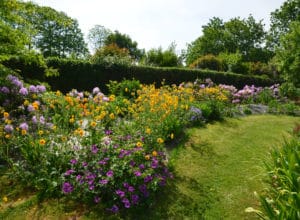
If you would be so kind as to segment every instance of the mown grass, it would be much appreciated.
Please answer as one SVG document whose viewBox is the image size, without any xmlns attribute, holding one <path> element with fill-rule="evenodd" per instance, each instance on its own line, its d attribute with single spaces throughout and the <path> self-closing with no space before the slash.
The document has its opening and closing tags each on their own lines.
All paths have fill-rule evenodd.
<svg viewBox="0 0 300 220">
<path fill-rule="evenodd" d="M 182 143 L 170 150 L 170 162 L 173 167 L 174 179 L 158 196 L 156 200 L 134 211 L 127 211 L 115 216 L 103 213 L 103 209 L 95 207 L 91 209 L 80 204 L 67 202 L 63 199 L 45 201 L 40 203 L 34 195 L 27 195 L 20 193 L 13 193 L 8 182 L 4 181 L 0 190 L 0 197 L 4 196 L 8 191 L 12 196 L 6 204 L 0 203 L 0 219 L 130 219 L 256 219 L 257 217 L 244 211 L 249 206 L 259 208 L 259 201 L 254 195 L 255 191 L 259 193 L 264 187 L 265 170 L 263 162 L 269 160 L 269 150 L 275 146 L 280 146 L 284 139 L 288 137 L 296 122 L 300 122 L 300 118 L 285 116 L 259 115 L 236 119 L 227 119 L 222 122 L 210 124 L 203 128 L 192 128 L 187 130 L 187 137 Z"/>
</svg>

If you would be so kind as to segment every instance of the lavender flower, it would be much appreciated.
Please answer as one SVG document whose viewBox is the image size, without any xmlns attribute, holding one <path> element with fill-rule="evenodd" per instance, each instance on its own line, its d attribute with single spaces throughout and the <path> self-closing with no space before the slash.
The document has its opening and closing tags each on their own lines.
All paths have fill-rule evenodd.
<svg viewBox="0 0 300 220">
<path fill-rule="evenodd" d="M 23 123 L 21 123 L 19 127 L 20 129 L 28 131 L 28 127 L 29 128 L 27 123 L 25 122 Z"/>
<path fill-rule="evenodd" d="M 29 88 L 29 92 L 32 93 L 37 93 L 38 90 L 37 89 L 34 85 L 30 85 Z"/>
<path fill-rule="evenodd" d="M 104 179 L 103 179 L 99 181 L 100 184 L 105 185 L 109 182 L 108 180 Z"/>
<path fill-rule="evenodd" d="M 10 92 L 9 88 L 8 88 L 4 86 L 5 87 L 1 87 L 0 91 L 5 94 L 11 93 Z"/>
<path fill-rule="evenodd" d="M 13 129 L 14 129 L 12 125 L 5 125 L 4 130 L 6 133 L 12 133 Z"/>
<path fill-rule="evenodd" d="M 45 118 L 42 116 L 40 116 L 39 120 L 41 124 L 45 124 Z"/>
<path fill-rule="evenodd" d="M 101 90 L 97 87 L 94 88 L 92 93 L 95 94 L 99 93 L 100 91 Z"/>
<path fill-rule="evenodd" d="M 28 94 L 28 90 L 24 87 L 22 87 L 19 91 L 20 94 L 24 96 L 27 96 Z"/>
<path fill-rule="evenodd" d="M 31 104 L 29 106 L 28 104 L 27 110 L 28 112 L 32 112 L 36 110 L 35 109 Z"/>
<path fill-rule="evenodd" d="M 35 116 L 32 117 L 32 122 L 35 124 L 37 124 L 37 117 Z"/>
<path fill-rule="evenodd" d="M 46 91 L 46 87 L 43 85 L 37 85 L 36 88 L 38 92 L 43 93 Z"/>
<path fill-rule="evenodd" d="M 72 164 L 76 164 L 78 161 L 75 159 L 71 159 L 70 162 Z"/>
</svg>

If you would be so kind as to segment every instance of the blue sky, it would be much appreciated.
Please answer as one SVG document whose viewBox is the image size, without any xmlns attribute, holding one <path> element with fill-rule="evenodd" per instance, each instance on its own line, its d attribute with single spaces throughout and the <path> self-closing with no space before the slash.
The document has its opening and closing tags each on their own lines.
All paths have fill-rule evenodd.
<svg viewBox="0 0 300 220">
<path fill-rule="evenodd" d="M 285 0 L 253 0 L 249 1 L 239 0 L 145 0 L 49 0 L 34 0 L 32 1 L 42 6 L 49 6 L 59 11 L 63 11 L 69 16 L 78 20 L 80 28 L 86 36 L 89 30 L 96 24 L 102 25 L 113 31 L 116 30 L 129 35 L 132 39 L 138 42 L 138 48 L 144 48 L 147 50 L 161 46 L 166 49 L 172 42 L 176 43 L 178 51 L 186 48 L 187 43 L 191 42 L 201 35 L 201 27 L 209 22 L 209 18 L 218 17 L 226 21 L 234 17 L 247 18 L 251 13 L 257 21 L 263 19 L 263 23 L 266 24 L 266 29 L 268 29 L 270 21 L 270 13 L 282 5 Z"/>
</svg>

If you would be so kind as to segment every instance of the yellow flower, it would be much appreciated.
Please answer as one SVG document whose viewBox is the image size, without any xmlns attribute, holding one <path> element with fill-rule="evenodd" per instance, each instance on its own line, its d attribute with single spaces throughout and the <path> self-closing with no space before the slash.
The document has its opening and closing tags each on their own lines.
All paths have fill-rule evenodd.
<svg viewBox="0 0 300 220">
<path fill-rule="evenodd" d="M 4 112 L 3 114 L 4 118 L 8 118 L 9 117 L 9 113 L 8 112 Z"/>
<path fill-rule="evenodd" d="M 25 100 L 23 104 L 25 105 L 23 106 L 28 106 L 29 105 L 29 101 L 27 100 Z"/>
<path fill-rule="evenodd" d="M 146 128 L 146 133 L 149 134 L 151 133 L 151 129 L 150 128 Z"/>
<path fill-rule="evenodd" d="M 112 119 L 116 118 L 115 117 L 114 113 L 112 113 L 108 116 Z"/>
<path fill-rule="evenodd" d="M 38 133 L 39 135 L 43 135 L 44 133 L 44 131 L 43 130 L 39 130 Z"/>
<path fill-rule="evenodd" d="M 136 146 L 138 147 L 142 147 L 143 146 L 142 142 L 137 142 Z"/>
<path fill-rule="evenodd" d="M 174 139 L 174 134 L 172 132 L 170 135 L 171 140 L 172 139 Z"/>
<path fill-rule="evenodd" d="M 162 138 L 158 138 L 157 141 L 160 145 L 161 144 L 165 142 L 164 141 Z"/>
<path fill-rule="evenodd" d="M 10 134 L 6 134 L 5 137 L 7 139 L 9 139 L 11 137 Z"/>
<path fill-rule="evenodd" d="M 2 199 L 4 203 L 5 201 L 5 203 L 8 202 L 8 199 L 5 195 Z"/>
<path fill-rule="evenodd" d="M 93 127 L 96 127 L 97 123 L 94 121 L 93 121 L 89 124 Z"/>
<path fill-rule="evenodd" d="M 74 123 L 75 119 L 73 117 L 69 119 L 69 121 L 71 124 Z"/>
<path fill-rule="evenodd" d="M 47 142 L 43 139 L 40 139 L 39 141 L 40 145 L 45 145 L 46 143 Z"/>
<path fill-rule="evenodd" d="M 22 135 L 26 135 L 27 133 L 28 132 L 24 129 L 22 129 L 21 132 Z"/>
<path fill-rule="evenodd" d="M 128 92 L 128 88 L 126 86 L 125 91 L 126 92 Z"/>
<path fill-rule="evenodd" d="M 150 160 L 150 155 L 146 155 L 145 158 L 146 160 Z"/>
<path fill-rule="evenodd" d="M 158 155 L 157 151 L 153 151 L 152 154 L 152 156 L 156 157 Z"/>
<path fill-rule="evenodd" d="M 110 95 L 109 98 L 110 101 L 114 101 L 115 99 L 115 95 Z"/>
</svg>

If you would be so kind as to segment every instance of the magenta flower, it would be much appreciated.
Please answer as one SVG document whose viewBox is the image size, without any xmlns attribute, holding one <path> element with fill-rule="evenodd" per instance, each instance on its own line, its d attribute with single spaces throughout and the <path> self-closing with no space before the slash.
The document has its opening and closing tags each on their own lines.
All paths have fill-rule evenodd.
<svg viewBox="0 0 300 220">
<path fill-rule="evenodd" d="M 123 198 L 125 196 L 125 192 L 121 190 L 116 190 L 116 194 L 121 198 Z"/>
<path fill-rule="evenodd" d="M 67 176 L 68 176 L 74 173 L 75 171 L 72 169 L 68 170 L 67 170 L 64 175 Z"/>
<path fill-rule="evenodd" d="M 114 205 L 113 205 L 111 209 L 108 209 L 114 213 L 117 213 L 119 210 L 118 206 Z"/>
<path fill-rule="evenodd" d="M 114 173 L 112 170 L 110 170 L 105 174 L 109 177 L 113 177 Z"/>
<path fill-rule="evenodd" d="M 72 164 L 76 164 L 77 162 L 77 160 L 75 159 L 71 159 L 70 162 Z"/>
<path fill-rule="evenodd" d="M 62 191 L 66 194 L 71 193 L 73 191 L 73 187 L 71 183 L 67 182 L 64 182 L 62 187 Z"/>
<path fill-rule="evenodd" d="M 96 196 L 94 198 L 94 202 L 97 203 L 101 202 L 100 201 L 100 197 Z"/>
<path fill-rule="evenodd" d="M 108 182 L 108 180 L 104 179 L 102 180 L 100 180 L 99 183 L 103 185 L 106 185 Z"/>
<path fill-rule="evenodd" d="M 91 150 L 92 153 L 95 154 L 99 151 L 98 150 L 97 145 L 92 145 Z"/>
<path fill-rule="evenodd" d="M 141 176 L 141 172 L 139 171 L 134 171 L 134 175 L 137 176 Z"/>
<path fill-rule="evenodd" d="M 134 193 L 131 197 L 132 204 L 138 204 L 139 196 L 135 194 Z"/>
</svg>

